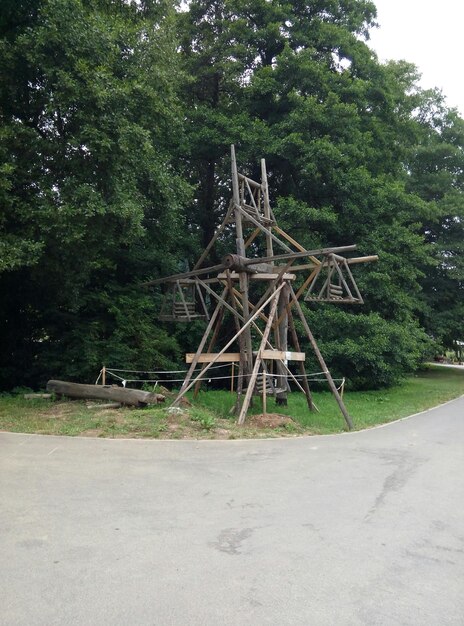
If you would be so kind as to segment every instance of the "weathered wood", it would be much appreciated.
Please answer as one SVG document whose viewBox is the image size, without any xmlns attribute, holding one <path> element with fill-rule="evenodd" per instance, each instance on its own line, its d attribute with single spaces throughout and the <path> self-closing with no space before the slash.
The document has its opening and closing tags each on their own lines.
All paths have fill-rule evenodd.
<svg viewBox="0 0 464 626">
<path fill-rule="evenodd" d="M 239 285 L 242 296 L 243 316 L 245 321 L 244 332 L 242 339 L 244 349 L 241 350 L 244 370 L 241 374 L 246 375 L 251 371 L 252 365 L 252 340 L 250 328 L 247 324 L 250 317 L 249 302 L 249 290 L 248 275 L 246 271 L 241 271 Z M 246 250 L 243 235 L 242 212 L 240 205 L 239 180 L 235 152 L 235 148 L 232 144 L 231 149 L 231 166 L 234 213 L 236 224 L 236 251 L 238 256 L 246 257 Z"/>
<path fill-rule="evenodd" d="M 238 172 L 234 147 L 231 145 L 232 197 L 224 220 L 191 272 L 187 272 L 148 283 L 153 284 L 178 282 L 178 287 L 191 281 L 199 292 L 191 304 L 191 297 L 177 297 L 176 314 L 192 320 L 196 318 L 195 304 L 200 302 L 206 315 L 206 305 L 202 296 L 206 293 L 218 303 L 195 354 L 189 353 L 186 358 L 190 367 L 175 403 L 194 385 L 196 392 L 214 363 L 239 363 L 236 391 L 237 400 L 233 410 L 242 422 L 258 388 L 265 393 L 267 372 L 265 358 L 275 374 L 274 363 L 278 369 L 280 392 L 287 390 L 290 379 L 305 393 L 309 409 L 317 409 L 312 400 L 304 365 L 305 354 L 301 352 L 292 314 L 292 307 L 296 306 L 301 317 L 302 313 L 298 300 L 303 292 L 309 288 L 308 294 L 312 292 L 314 284 L 318 283 L 313 299 L 336 302 L 355 301 L 355 295 L 361 300 L 357 287 L 347 266 L 351 264 L 377 260 L 376 256 L 347 259 L 339 255 L 356 250 L 355 245 L 307 250 L 278 226 L 270 205 L 265 161 L 261 160 L 261 184 Z M 235 230 L 236 250 L 224 258 L 221 265 L 201 268 L 209 251 L 227 226 Z M 220 351 L 215 353 L 219 324 L 214 329 L 213 339 L 209 340 L 214 325 L 213 319 L 219 309 L 222 315 L 229 311 L 232 315 L 236 333 Z M 350 419 L 324 363 L 322 367 L 349 427 Z M 309 275 L 295 295 L 290 282 L 296 279 L 296 271 L 309 270 Z M 247 251 L 255 250 L 253 243 L 259 235 L 261 239 L 256 250 L 266 249 L 265 258 L 247 258 Z M 308 337 L 321 365 L 323 360 L 307 323 L 302 321 Z M 296 361 L 302 376 L 303 388 L 287 364 L 291 360 Z M 227 289 L 220 295 L 208 286 L 212 283 L 218 283 Z M 252 348 L 252 331 L 254 341 L 260 337 L 260 349 L 257 354 Z M 266 333 L 269 327 L 274 328 L 275 338 L 272 345 Z M 273 249 L 278 244 L 286 253 L 275 255 Z M 288 352 L 289 332 L 294 341 L 290 344 L 296 352 Z M 227 353 L 234 342 L 239 352 Z M 258 316 L 265 321 L 265 332 L 260 325 Z M 258 386 L 259 375 L 264 380 L 263 389 Z M 295 267 L 292 263 L 300 258 L 303 263 Z M 321 289 L 320 284 L 322 275 L 327 277 Z M 257 281 L 267 281 L 263 290 Z M 266 412 L 266 395 L 263 399 L 263 411 Z M 280 290 L 280 303 L 276 295 Z M 247 235 L 243 232 L 252 226 Z M 201 371 L 195 371 L 199 363 Z"/>
<path fill-rule="evenodd" d="M 253 314 L 244 324 L 240 329 L 241 330 L 231 338 L 214 360 L 207 364 L 205 370 L 200 373 L 193 382 L 186 383 L 186 379 L 173 405 L 179 401 L 195 383 L 197 379 L 202 377 L 206 372 L 231 345 L 237 340 L 239 335 L 245 332 L 258 316 L 261 311 L 266 307 L 280 290 L 283 285 L 279 286 L 276 291 L 276 292 L 263 303 L 260 308 L 255 310 Z M 204 342 L 202 346 L 203 339 L 199 346 L 204 347 Z M 195 358 L 191 366 L 190 371 L 195 362 Z M 199 358 L 199 354 L 197 350 L 196 357 Z M 250 355 L 252 357 L 251 352 Z"/>
<path fill-rule="evenodd" d="M 264 349 L 261 357 L 265 360 L 286 361 L 290 361 L 305 362 L 305 352 L 296 352 L 271 349 Z M 217 353 L 204 353 L 199 355 L 197 363 L 209 363 L 213 361 L 218 363 L 239 362 L 240 360 L 240 352 L 235 353 L 225 353 L 221 354 Z M 195 353 L 186 353 L 185 358 L 186 363 L 190 364 L 195 357 Z M 256 355 L 257 351 L 252 353 Z"/>
<path fill-rule="evenodd" d="M 271 211 L 269 197 L 269 192 L 265 159 L 261 159 L 261 169 L 262 187 L 264 210 L 264 214 L 267 220 L 271 220 Z M 266 252 L 267 256 L 273 256 L 273 243 L 271 235 L 272 231 L 272 227 L 270 224 L 269 229 L 269 234 L 266 234 Z"/>
<path fill-rule="evenodd" d="M 313 400 L 308 381 L 305 368 L 304 362 L 300 362 L 299 367 L 301 378 L 302 384 L 307 401 L 308 407 L 310 411 L 317 410 Z M 289 329 L 291 333 L 294 346 L 297 351 L 301 350 L 299 341 L 294 322 L 292 311 L 290 306 L 291 302 L 287 302 L 287 309 L 288 321 Z"/>
<path fill-rule="evenodd" d="M 243 425 L 250 403 L 256 382 L 257 375 L 262 362 L 262 354 L 268 339 L 272 326 L 273 321 L 276 313 L 279 296 L 283 286 L 283 282 L 272 297 L 273 298 L 271 308 L 268 319 L 254 365 L 245 396 L 238 418 L 237 422 L 239 425 Z"/>
<path fill-rule="evenodd" d="M 294 239 L 287 233 L 282 229 L 276 225 L 275 228 L 276 232 L 278 233 L 293 245 L 301 252 L 305 252 L 305 248 Z M 320 264 L 321 262 L 314 256 L 309 256 L 309 257 L 313 262 L 316 265 Z"/>
<path fill-rule="evenodd" d="M 48 393 L 28 393 L 23 395 L 24 399 L 50 399 L 52 398 L 52 394 Z"/>
<path fill-rule="evenodd" d="M 172 275 L 166 278 L 161 278 L 149 281 L 143 282 L 140 286 L 144 287 L 148 287 L 164 283 L 176 282 L 180 280 L 203 275 L 205 274 L 218 272 L 224 269 L 223 264 L 219 264 L 214 266 L 203 268 L 201 268 L 187 272 Z"/>
<path fill-rule="evenodd" d="M 325 362 L 307 322 L 301 307 L 291 286 L 290 286 L 292 297 L 299 315 L 301 321 L 314 352 L 322 368 L 324 374 L 329 384 L 329 386 L 337 402 L 349 429 L 352 430 L 353 426 L 352 420 L 337 389 Z"/>
<path fill-rule="evenodd" d="M 201 364 L 204 363 L 219 362 L 217 363 L 240 362 L 240 353 L 238 352 L 236 353 L 225 353 L 221 354 L 217 353 L 204 353 L 199 355 L 197 362 Z M 185 358 L 187 364 L 192 363 L 195 357 L 195 353 L 186 353 Z"/>
<path fill-rule="evenodd" d="M 289 290 L 288 286 L 285 282 L 281 291 L 278 303 L 278 307 L 277 311 L 279 320 L 276 326 L 275 330 L 277 347 L 285 354 L 287 353 L 288 343 L 288 313 L 287 306 L 289 299 Z M 283 388 L 276 396 L 276 404 L 286 406 L 287 404 L 287 400 L 288 382 L 286 369 L 285 369 L 283 360 L 279 360 L 276 364 L 276 370 L 279 377 L 279 387 Z"/>
<path fill-rule="evenodd" d="M 208 346 L 207 353 L 211 352 L 217 340 L 222 323 L 224 316 L 224 311 L 225 310 L 221 309 L 217 318 L 217 320 L 214 328 L 213 333 Z M 200 378 L 197 382 L 194 389 L 194 398 L 196 398 L 200 390 L 202 382 Z M 202 365 L 202 369 L 204 369 L 204 365 Z"/>
<path fill-rule="evenodd" d="M 263 352 L 262 358 L 266 360 L 292 361 L 305 362 L 305 352 L 299 352 L 279 350 L 274 350 L 264 349 Z"/>
<path fill-rule="evenodd" d="M 151 404 L 158 404 L 164 402 L 165 396 L 161 394 L 132 389 L 128 389 L 123 387 L 82 384 L 56 380 L 49 380 L 47 384 L 47 390 L 54 393 L 77 399 L 98 399 L 109 400 L 130 406 L 143 406 Z"/>
<path fill-rule="evenodd" d="M 249 280 L 254 281 L 263 281 L 276 280 L 280 275 L 276 273 L 256 273 L 251 275 L 250 273 Z M 292 281 L 296 279 L 296 275 L 292 273 L 286 273 L 281 277 L 285 280 L 292 280 Z M 231 271 L 231 279 L 235 281 L 239 279 L 239 274 Z M 217 278 L 223 281 L 226 277 L 226 273 L 220 273 Z"/>
<path fill-rule="evenodd" d="M 178 395 L 172 404 L 172 406 L 176 406 L 185 393 L 185 390 L 191 386 L 190 381 L 196 367 L 199 358 L 218 316 L 222 313 L 222 307 L 220 303 L 218 303 L 210 319 L 207 327 L 198 347 L 188 372 L 187 373 Z M 222 296 L 225 296 L 227 292 L 227 287 L 222 291 Z"/>
<path fill-rule="evenodd" d="M 212 289 L 205 283 L 199 279 L 198 279 L 200 283 L 209 294 L 218 301 L 219 304 L 229 310 L 234 316 L 238 316 L 244 322 L 244 318 L 225 300 L 225 296 L 229 288 L 227 287 L 226 291 L 220 296 Z"/>
</svg>

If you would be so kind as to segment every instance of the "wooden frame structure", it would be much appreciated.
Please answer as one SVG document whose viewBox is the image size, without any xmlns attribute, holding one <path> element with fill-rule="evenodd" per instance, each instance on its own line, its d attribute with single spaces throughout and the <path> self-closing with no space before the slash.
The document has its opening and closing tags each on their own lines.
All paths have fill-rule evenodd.
<svg viewBox="0 0 464 626">
<path fill-rule="evenodd" d="M 270 205 L 265 159 L 261 159 L 261 182 L 256 182 L 237 170 L 234 146 L 231 146 L 232 196 L 225 218 L 191 271 L 152 281 L 145 285 L 167 284 L 170 301 L 168 314 L 164 309 L 159 317 L 165 320 L 190 321 L 199 317 L 207 320 L 207 326 L 195 353 L 188 354 L 186 359 L 190 366 L 174 405 L 193 387 L 197 391 L 208 370 L 216 363 L 238 363 L 237 397 L 233 410 L 239 424 L 243 424 L 254 395 L 261 395 L 265 413 L 267 393 L 273 393 L 278 404 L 286 404 L 290 378 L 305 395 L 309 410 L 315 409 L 304 365 L 305 355 L 301 350 L 294 320 L 295 311 L 349 429 L 353 424 L 304 315 L 299 300 L 306 293 L 304 300 L 345 303 L 363 303 L 349 265 L 376 260 L 376 256 L 346 258 L 340 254 L 355 250 L 355 245 L 307 250 L 279 227 Z M 225 256 L 219 265 L 204 268 L 204 263 L 217 240 L 226 229 L 235 229 L 236 251 Z M 212 352 L 218 344 L 226 312 L 231 314 L 235 331 L 219 352 Z M 292 285 L 299 272 L 310 272 L 296 292 Z M 289 362 L 296 362 L 299 372 L 298 379 L 288 366 Z M 210 315 L 206 304 L 207 298 L 216 304 Z M 233 344 L 239 351 L 226 352 Z M 305 264 L 293 265 L 297 260 L 303 260 Z M 314 289 L 319 281 L 320 290 Z M 280 248 L 277 255 L 273 249 Z"/>
</svg>

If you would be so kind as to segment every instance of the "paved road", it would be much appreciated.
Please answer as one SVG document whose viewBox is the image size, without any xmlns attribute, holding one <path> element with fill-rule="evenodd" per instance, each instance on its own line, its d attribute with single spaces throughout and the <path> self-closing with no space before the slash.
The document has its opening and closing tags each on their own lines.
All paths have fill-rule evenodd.
<svg viewBox="0 0 464 626">
<path fill-rule="evenodd" d="M 345 435 L 260 441 L 171 441 L 101 440 L 1 434 L 0 593 L 0 623 L 10 626 L 59 625 L 217 625 L 386 626 L 395 625 L 440 626 L 464 624 L 464 397 L 437 409 L 383 428 Z"/>
</svg>

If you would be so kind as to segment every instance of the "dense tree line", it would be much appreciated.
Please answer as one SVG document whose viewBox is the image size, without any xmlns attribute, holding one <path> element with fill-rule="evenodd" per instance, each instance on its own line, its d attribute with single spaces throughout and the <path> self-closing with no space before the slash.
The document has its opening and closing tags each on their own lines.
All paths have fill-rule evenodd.
<svg viewBox="0 0 464 626">
<path fill-rule="evenodd" d="M 230 196 L 228 144 L 236 143 L 241 165 L 257 178 L 259 157 L 266 156 L 272 202 L 280 223 L 306 246 L 357 244 L 360 253 L 380 255 L 377 265 L 356 269 L 367 304 L 356 312 L 348 307 L 314 306 L 306 312 L 330 365 L 360 387 L 388 385 L 415 368 L 424 356 L 463 338 L 463 169 L 464 122 L 438 92 L 419 89 L 417 68 L 405 62 L 381 64 L 368 46 L 368 34 L 375 22 L 375 4 L 365 0 L 313 0 L 288 3 L 281 0 L 194 0 L 181 10 L 168 0 L 5 0 L 0 11 L 0 320 L 0 386 L 37 385 L 51 375 L 90 381 L 103 362 L 126 367 L 153 368 L 180 365 L 184 349 L 191 350 L 202 327 L 165 326 L 156 321 L 160 295 L 138 288 L 141 282 L 176 270 L 195 260 L 223 216 Z"/>
</svg>

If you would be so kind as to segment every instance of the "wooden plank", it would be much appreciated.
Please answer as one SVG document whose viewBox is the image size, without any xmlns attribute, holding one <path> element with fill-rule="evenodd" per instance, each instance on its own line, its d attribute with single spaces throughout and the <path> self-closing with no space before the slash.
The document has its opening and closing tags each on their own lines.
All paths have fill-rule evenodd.
<svg viewBox="0 0 464 626">
<path fill-rule="evenodd" d="M 262 358 L 266 360 L 292 361 L 305 361 L 305 352 L 296 352 L 279 350 L 267 349 L 263 351 Z"/>
<path fill-rule="evenodd" d="M 216 363 L 239 362 L 240 360 L 240 353 L 225 353 L 221 354 L 217 353 L 204 353 L 199 355 L 197 363 L 203 363 L 218 362 Z M 195 355 L 195 353 L 186 353 L 185 357 L 186 363 L 192 363 Z"/>
<path fill-rule="evenodd" d="M 283 350 L 265 349 L 262 358 L 266 360 L 295 361 L 305 361 L 305 353 L 303 352 L 281 351 Z M 204 353 L 199 355 L 198 363 L 209 363 L 213 361 L 219 363 L 236 362 L 240 362 L 240 353 L 225 353 L 221 354 L 217 353 Z M 185 357 L 186 363 L 191 364 L 196 353 L 186 353 Z M 252 353 L 256 355 L 257 351 Z"/>
</svg>

